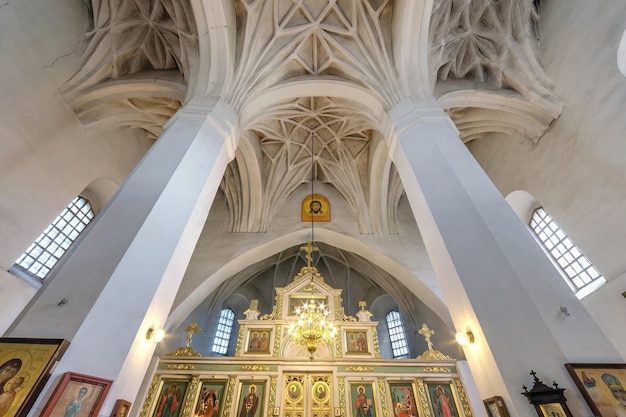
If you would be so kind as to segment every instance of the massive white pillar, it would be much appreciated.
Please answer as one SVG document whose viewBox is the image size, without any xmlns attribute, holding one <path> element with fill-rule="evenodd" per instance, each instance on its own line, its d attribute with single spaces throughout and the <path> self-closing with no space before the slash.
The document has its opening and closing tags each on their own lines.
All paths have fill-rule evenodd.
<svg viewBox="0 0 626 417">
<path fill-rule="evenodd" d="M 164 324 L 228 162 L 233 158 L 236 145 L 236 114 L 224 102 L 209 98 L 191 100 L 169 121 L 163 134 L 127 179 L 116 195 L 86 230 L 29 305 L 10 328 L 8 336 L 63 338 L 71 341 L 70 347 L 52 376 L 49 387 L 58 382 L 58 376 L 67 371 L 77 372 L 114 380 L 114 385 L 100 414 L 108 416 L 116 398 L 134 400 L 156 346 L 145 339 L 147 330 Z"/>
<path fill-rule="evenodd" d="M 549 384 L 554 380 L 567 389 L 568 403 L 575 415 L 592 415 L 562 365 L 567 362 L 601 362 L 622 361 L 619 355 L 563 280 L 548 258 L 461 141 L 454 126 L 445 112 L 438 108 L 407 100 L 390 110 L 389 115 L 393 126 L 389 135 L 390 152 L 399 172 L 410 203 L 456 328 L 461 331 L 471 330 L 476 338 L 475 343 L 464 349 L 482 398 L 503 395 L 512 415 L 537 415 L 521 394 L 523 383 L 532 386 L 531 369 Z M 566 316 L 560 312 L 561 305 L 566 307 L 571 315 Z"/>
</svg>

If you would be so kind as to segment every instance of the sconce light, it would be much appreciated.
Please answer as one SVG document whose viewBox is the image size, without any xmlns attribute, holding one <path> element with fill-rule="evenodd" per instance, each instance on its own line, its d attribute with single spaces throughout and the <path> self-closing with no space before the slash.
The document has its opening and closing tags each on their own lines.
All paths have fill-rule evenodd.
<svg viewBox="0 0 626 417">
<path fill-rule="evenodd" d="M 474 336 L 472 332 L 471 331 L 463 332 L 460 331 L 456 333 L 455 338 L 458 344 L 462 346 L 466 346 L 473 343 L 474 341 Z"/>
<path fill-rule="evenodd" d="M 160 328 L 151 328 L 147 331 L 146 335 L 146 339 L 153 342 L 157 343 L 161 341 L 164 337 L 165 333 L 164 329 Z"/>
</svg>

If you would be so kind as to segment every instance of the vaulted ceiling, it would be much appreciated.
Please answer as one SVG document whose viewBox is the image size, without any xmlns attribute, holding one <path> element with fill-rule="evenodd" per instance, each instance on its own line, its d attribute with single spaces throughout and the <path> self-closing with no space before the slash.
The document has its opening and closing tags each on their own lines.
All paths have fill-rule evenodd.
<svg viewBox="0 0 626 417">
<path fill-rule="evenodd" d="M 101 128 L 126 126 L 145 130 L 149 137 L 158 138 L 165 122 L 185 101 L 195 95 L 217 94 L 237 112 L 253 99 L 288 84 L 292 86 L 312 79 L 347 84 L 371 96 L 386 111 L 408 97 L 438 101 L 456 123 L 463 141 L 477 140 L 493 132 L 519 134 L 535 142 L 561 113 L 562 105 L 537 59 L 537 5 L 531 0 L 218 0 L 207 3 L 193 0 L 91 0 L 92 29 L 86 33 L 82 67 L 61 89 L 83 124 Z M 334 186 L 352 209 L 361 233 L 395 233 L 395 214 L 403 187 L 384 149 L 384 136 L 357 102 L 327 95 L 313 97 L 310 92 L 300 97 L 284 99 L 258 112 L 242 129 L 241 145 L 221 184 L 230 210 L 230 229 L 236 232 L 265 232 L 283 201 L 300 185 L 314 178 Z"/>
</svg>

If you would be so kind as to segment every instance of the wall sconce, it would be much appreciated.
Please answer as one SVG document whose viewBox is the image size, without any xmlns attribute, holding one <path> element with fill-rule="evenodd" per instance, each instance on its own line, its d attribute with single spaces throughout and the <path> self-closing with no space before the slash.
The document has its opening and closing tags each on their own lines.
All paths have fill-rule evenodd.
<svg viewBox="0 0 626 417">
<path fill-rule="evenodd" d="M 157 343 L 161 341 L 164 337 L 165 333 L 164 329 L 160 328 L 151 328 L 147 331 L 146 335 L 146 339 L 149 341 Z"/>
<path fill-rule="evenodd" d="M 474 341 L 474 336 L 472 332 L 471 331 L 463 332 L 460 331 L 456 333 L 455 338 L 458 344 L 462 346 L 466 346 L 473 343 Z"/>
</svg>

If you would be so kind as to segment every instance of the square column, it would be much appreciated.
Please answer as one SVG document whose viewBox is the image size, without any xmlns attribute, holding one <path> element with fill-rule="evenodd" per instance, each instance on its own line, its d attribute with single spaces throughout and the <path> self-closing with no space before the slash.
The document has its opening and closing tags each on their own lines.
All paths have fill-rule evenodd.
<svg viewBox="0 0 626 417">
<path fill-rule="evenodd" d="M 191 99 L 167 124 L 163 134 L 129 176 L 113 198 L 92 222 L 60 262 L 52 275 L 8 331 L 7 336 L 61 338 L 70 339 L 71 345 L 54 373 L 48 386 L 56 384 L 58 375 L 70 371 L 116 380 L 101 413 L 107 415 L 116 398 L 135 398 L 156 345 L 146 340 L 147 330 L 152 327 L 163 327 L 227 165 L 234 156 L 238 134 L 236 126 L 237 117 L 230 107 L 214 98 Z M 64 305 L 58 305 L 61 299 L 68 300 Z"/>
<path fill-rule="evenodd" d="M 465 348 L 465 353 L 482 397 L 503 396 L 514 415 L 534 415 L 534 410 L 520 394 L 522 385 L 530 382 L 528 374 L 532 368 L 544 378 L 551 378 L 567 389 L 568 405 L 581 414 L 591 414 L 563 366 L 566 362 L 601 362 L 622 361 L 619 355 L 570 289 L 548 258 L 462 142 L 452 122 L 442 109 L 407 100 L 389 111 L 393 129 L 388 135 L 390 154 L 395 163 L 457 331 L 472 331 L 476 339 L 474 344 Z M 566 306 L 571 314 L 567 318 L 560 313 L 560 306 Z"/>
</svg>

